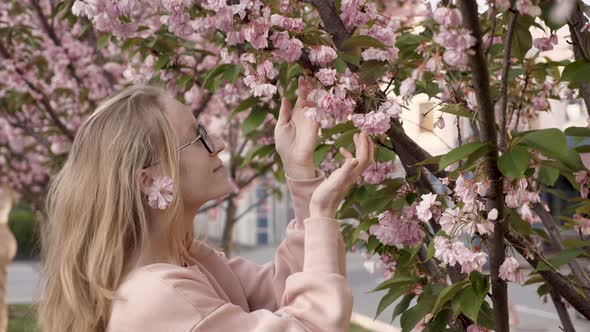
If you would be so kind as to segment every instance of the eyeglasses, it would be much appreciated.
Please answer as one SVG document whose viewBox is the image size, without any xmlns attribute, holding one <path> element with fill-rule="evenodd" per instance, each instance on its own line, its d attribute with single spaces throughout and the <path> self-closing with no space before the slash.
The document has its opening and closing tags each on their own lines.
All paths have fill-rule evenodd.
<svg viewBox="0 0 590 332">
<path fill-rule="evenodd" d="M 215 147 L 206 130 L 203 124 L 199 120 L 196 130 L 196 138 L 191 141 L 182 145 L 176 149 L 178 151 L 200 140 L 201 140 L 204 146 L 209 153 L 213 154 L 215 150 Z M 149 167 L 158 163 L 160 161 L 158 160 L 144 167 L 145 168 Z"/>
<path fill-rule="evenodd" d="M 196 128 L 196 138 L 190 142 L 187 143 L 177 148 L 177 152 L 178 151 L 198 141 L 200 139 L 207 150 L 210 154 L 214 153 L 215 149 L 214 145 L 209 136 L 203 124 L 199 121 L 199 122 Z"/>
</svg>

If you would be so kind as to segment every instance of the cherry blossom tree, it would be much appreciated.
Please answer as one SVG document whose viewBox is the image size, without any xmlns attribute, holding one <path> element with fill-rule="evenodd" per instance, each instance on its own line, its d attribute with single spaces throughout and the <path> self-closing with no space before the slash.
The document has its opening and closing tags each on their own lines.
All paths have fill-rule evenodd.
<svg viewBox="0 0 590 332">
<path fill-rule="evenodd" d="M 314 77 L 306 114 L 321 124 L 321 142 L 314 157 L 317 165 L 329 173 L 341 160 L 335 153 L 339 147 L 352 148 L 352 136 L 361 129 L 370 133 L 376 143 L 376 162 L 342 204 L 337 217 L 356 221 L 342 226 L 348 249 L 361 251 L 368 259 L 375 255 L 385 270 L 386 280 L 374 290 L 387 290 L 377 307 L 377 315 L 397 301 L 393 319 L 398 315 L 404 332 L 421 325 L 429 330 L 509 331 L 507 282 L 538 284 L 540 296 L 551 296 L 565 331 L 574 331 L 565 303 L 590 320 L 590 282 L 579 261 L 588 258 L 590 227 L 588 191 L 590 173 L 584 163 L 588 147 L 582 140 L 590 136 L 589 128 L 533 129 L 530 123 L 543 112 L 550 112 L 549 99 L 568 101 L 579 96 L 590 106 L 590 90 L 585 73 L 590 67 L 587 6 L 576 1 L 490 0 L 480 8 L 474 0 L 440 1 L 435 8 L 431 2 L 362 0 L 167 0 L 150 2 L 101 0 L 77 0 L 45 5 L 49 17 L 61 17 L 52 24 L 73 24 L 93 33 L 91 38 L 105 54 L 98 56 L 95 51 L 72 58 L 84 62 L 90 57 L 115 59 L 89 74 L 67 55 L 55 72 L 75 74 L 82 83 L 85 78 L 103 75 L 99 69 L 113 68 L 111 75 L 134 81 L 163 82 L 171 92 L 182 97 L 197 111 L 241 129 L 239 136 L 235 166 L 273 160 L 272 174 L 280 181 L 284 175 L 268 132 L 277 116 L 280 95 L 294 100 L 299 75 Z M 51 128 L 76 129 L 61 124 L 53 109 L 68 109 L 51 104 L 56 98 L 54 91 L 31 79 L 32 90 L 26 80 L 38 62 L 17 47 L 5 48 L 1 53 L 14 83 L 4 93 L 13 114 L 26 118 L 41 108 Z M 436 104 L 434 112 L 454 115 L 458 147 L 443 155 L 433 156 L 405 133 L 401 120 L 415 96 L 424 94 Z M 569 202 L 573 213 L 556 218 L 540 197 L 542 192 L 560 195 L 554 185 L 561 176 L 581 193 Z M 568 26 L 574 59 L 555 62 L 542 54 L 557 43 L 557 29 Z M 75 78 L 49 77 L 77 92 L 76 102 L 95 103 L 98 90 L 82 88 Z M 515 256 L 521 255 L 534 270 L 525 278 Z M 406 176 L 392 178 L 393 162 L 400 160 Z M 562 251 L 550 257 L 541 250 L 546 242 Z M 576 230 L 580 238 L 563 240 L 561 229 Z M 24 46 L 35 34 L 26 29 L 18 34 Z M 546 36 L 532 40 L 531 28 L 541 29 Z M 449 126 L 441 116 L 435 123 L 438 128 Z M 48 46 L 34 48 L 39 52 L 57 51 Z M 566 274 L 559 267 L 568 264 L 572 273 Z M 220 106 L 210 106 L 216 95 Z M 13 14 L 1 19 L 12 23 Z M 568 139 L 581 142 L 572 147 Z"/>
</svg>

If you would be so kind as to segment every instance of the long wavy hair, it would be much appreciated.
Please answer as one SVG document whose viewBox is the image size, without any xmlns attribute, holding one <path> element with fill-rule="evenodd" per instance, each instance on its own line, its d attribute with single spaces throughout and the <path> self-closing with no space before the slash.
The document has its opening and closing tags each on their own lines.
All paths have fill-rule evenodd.
<svg viewBox="0 0 590 332">
<path fill-rule="evenodd" d="M 58 332 L 71 331 L 100 332 L 105 331 L 109 320 L 111 304 L 118 286 L 122 281 L 127 260 L 133 253 L 142 252 L 148 245 L 148 227 L 146 198 L 141 190 L 139 172 L 144 168 L 157 160 L 162 174 L 169 175 L 175 183 L 179 183 L 179 162 L 176 150 L 177 142 L 173 128 L 164 111 L 163 100 L 164 93 L 160 88 L 139 85 L 127 88 L 108 97 L 83 124 L 77 133 L 63 167 L 51 180 L 47 194 L 45 219 L 41 226 L 41 242 L 42 268 L 41 297 L 38 304 L 38 323 L 42 332 Z M 174 199 L 168 210 L 170 230 L 170 251 L 182 257 L 188 253 L 194 237 L 193 226 L 171 220 L 182 220 L 183 207 L 181 199 Z M 174 188 L 173 197 L 180 197 L 178 184 Z"/>
</svg>

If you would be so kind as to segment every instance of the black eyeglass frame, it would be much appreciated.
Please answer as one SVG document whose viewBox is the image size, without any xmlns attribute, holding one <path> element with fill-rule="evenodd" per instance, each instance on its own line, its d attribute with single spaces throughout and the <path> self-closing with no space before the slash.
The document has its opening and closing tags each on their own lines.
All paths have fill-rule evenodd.
<svg viewBox="0 0 590 332">
<path fill-rule="evenodd" d="M 196 128 L 196 138 L 191 141 L 184 144 L 177 148 L 176 151 L 179 151 L 184 148 L 200 140 L 201 140 L 204 146 L 209 153 L 212 154 L 214 153 L 215 149 L 214 145 L 209 136 L 203 124 L 199 121 Z M 153 163 L 149 165 L 144 167 L 145 168 L 152 166 L 158 163 L 160 161 L 158 160 Z"/>
</svg>

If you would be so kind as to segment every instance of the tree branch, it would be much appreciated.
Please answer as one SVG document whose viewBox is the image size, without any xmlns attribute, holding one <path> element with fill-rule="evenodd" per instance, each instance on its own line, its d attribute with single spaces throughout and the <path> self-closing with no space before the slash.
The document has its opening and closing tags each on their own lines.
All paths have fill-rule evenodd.
<svg viewBox="0 0 590 332">
<path fill-rule="evenodd" d="M 559 317 L 563 325 L 563 332 L 576 332 L 564 302 L 559 294 L 555 289 L 551 289 L 550 294 L 555 307 Z"/>
<path fill-rule="evenodd" d="M 497 167 L 498 153 L 497 149 L 490 149 L 485 158 L 484 171 L 491 183 L 486 196 L 486 206 L 487 210 L 497 209 L 499 216 L 495 223 L 494 233 L 488 241 L 490 260 L 490 270 L 492 290 L 492 299 L 497 332 L 509 332 L 507 282 L 499 277 L 499 268 L 505 258 L 504 237 L 505 227 L 504 216 L 503 185 L 502 176 Z M 459 5 L 465 27 L 471 31 L 476 40 L 475 46 L 472 48 L 473 54 L 469 56 L 469 62 L 473 75 L 473 83 L 479 108 L 478 119 L 481 135 L 479 140 L 497 145 L 497 136 L 494 109 L 490 92 L 490 84 L 488 67 L 482 50 L 481 31 L 477 3 L 472 0 L 460 0 Z"/>
<path fill-rule="evenodd" d="M 31 4 L 34 8 L 37 14 L 39 20 L 43 28 L 47 34 L 56 46 L 63 47 L 60 39 L 53 28 L 48 22 L 38 1 L 36 0 L 31 0 Z M 82 88 L 84 85 L 81 79 L 77 74 L 74 67 L 72 61 L 68 58 L 68 63 L 67 67 L 70 73 L 76 82 Z M 88 99 L 91 108 L 95 108 L 95 104 L 92 100 Z M 68 53 L 64 51 L 66 54 Z"/>
<path fill-rule="evenodd" d="M 505 39 L 506 43 L 505 44 L 503 55 L 503 64 L 501 78 L 501 92 L 500 90 L 501 100 L 501 146 L 505 147 L 506 143 L 507 121 L 508 87 L 508 73 L 510 68 L 511 62 L 511 47 L 513 39 L 516 22 L 518 18 L 518 12 L 513 12 L 508 27 L 507 33 Z"/>
<path fill-rule="evenodd" d="M 547 212 L 541 204 L 537 203 L 533 205 L 534 210 L 540 218 L 544 225 L 548 231 L 551 241 L 551 243 L 561 251 L 566 249 L 562 242 L 561 234 L 559 230 L 556 225 L 552 215 Z M 583 268 L 580 264 L 579 261 L 574 259 L 568 264 L 572 271 L 572 272 L 581 285 L 585 287 L 583 291 L 586 297 L 590 300 L 590 283 L 586 274 Z"/>
<path fill-rule="evenodd" d="M 552 288 L 558 292 L 566 301 L 586 318 L 590 320 L 590 300 L 585 298 L 579 291 L 575 289 L 567 278 L 558 272 L 551 270 L 542 270 L 538 272 Z M 529 263 L 533 268 L 537 268 L 538 263 L 546 260 L 532 245 L 531 241 L 521 235 L 513 233 L 506 233 L 506 238 L 511 244 Z"/>
<path fill-rule="evenodd" d="M 35 87 L 31 82 L 27 80 L 25 75 L 15 62 L 14 68 L 16 72 L 20 75 L 23 80 L 31 90 L 41 95 L 42 96 L 41 103 L 45 108 L 45 110 L 58 128 L 70 141 L 74 141 L 74 134 L 62 123 L 54 109 L 51 106 L 44 93 L 40 90 Z M 0 55 L 7 59 L 12 59 L 8 52 L 0 42 Z"/>
<path fill-rule="evenodd" d="M 581 31 L 581 28 L 588 22 L 578 3 L 576 2 L 574 10 L 570 19 L 568 25 L 573 43 L 574 56 L 576 60 L 587 59 L 589 40 L 587 33 Z M 586 81 L 580 83 L 580 92 L 585 103 L 587 112 L 590 116 L 590 83 Z"/>
</svg>

